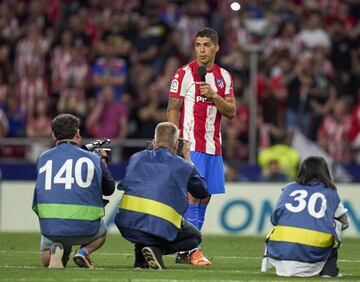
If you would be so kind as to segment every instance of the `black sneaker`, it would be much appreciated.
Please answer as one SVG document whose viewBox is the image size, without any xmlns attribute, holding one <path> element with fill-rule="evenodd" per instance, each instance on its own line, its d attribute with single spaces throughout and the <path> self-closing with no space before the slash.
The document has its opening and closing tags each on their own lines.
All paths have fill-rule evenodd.
<svg viewBox="0 0 360 282">
<path fill-rule="evenodd" d="M 134 268 L 137 269 L 142 269 L 149 268 L 149 265 L 145 259 L 142 253 L 142 249 L 136 248 L 135 249 L 135 257 Z"/>
<path fill-rule="evenodd" d="M 166 269 L 163 262 L 162 257 L 161 250 L 158 248 L 152 246 L 150 247 L 151 246 L 142 248 L 142 253 L 145 259 L 148 264 L 150 269 L 157 270 L 161 270 Z"/>
<path fill-rule="evenodd" d="M 188 252 L 183 252 L 181 253 L 179 252 L 176 257 L 175 262 L 178 264 L 190 264 L 190 251 L 186 251 Z"/>
</svg>

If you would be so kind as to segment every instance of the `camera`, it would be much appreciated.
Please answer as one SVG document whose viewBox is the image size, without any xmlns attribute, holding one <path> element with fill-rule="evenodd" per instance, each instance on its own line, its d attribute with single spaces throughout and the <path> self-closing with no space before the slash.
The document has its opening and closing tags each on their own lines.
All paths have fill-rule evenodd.
<svg viewBox="0 0 360 282">
<path fill-rule="evenodd" d="M 185 140 L 181 138 L 179 138 L 178 141 L 178 146 L 176 154 L 182 157 L 183 157 L 182 151 L 183 145 Z"/>
<path fill-rule="evenodd" d="M 97 153 L 98 155 L 102 157 L 102 156 L 99 150 L 100 148 L 104 150 L 106 152 L 106 156 L 103 157 L 105 161 L 107 164 L 111 162 L 111 148 L 105 148 L 103 147 L 111 144 L 111 140 L 106 138 L 103 139 L 101 139 L 95 140 L 89 143 L 82 146 L 81 148 L 85 150 Z"/>
<path fill-rule="evenodd" d="M 184 141 L 184 139 L 180 138 L 178 140 L 178 147 L 176 153 L 178 155 L 182 157 L 183 157 L 182 150 L 183 145 Z M 147 141 L 146 145 L 146 149 L 148 150 L 152 150 L 153 148 L 153 141 Z"/>
</svg>

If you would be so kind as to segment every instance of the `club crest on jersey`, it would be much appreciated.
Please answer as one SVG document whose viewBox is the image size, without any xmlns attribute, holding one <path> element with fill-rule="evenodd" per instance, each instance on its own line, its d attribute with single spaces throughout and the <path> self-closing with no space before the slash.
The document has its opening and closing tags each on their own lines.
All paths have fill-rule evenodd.
<svg viewBox="0 0 360 282">
<path fill-rule="evenodd" d="M 170 91 L 171 92 L 177 93 L 178 91 L 179 83 L 177 79 L 173 79 L 171 82 Z"/>
<path fill-rule="evenodd" d="M 218 78 L 217 80 L 216 78 L 216 83 L 218 87 L 223 88 L 224 88 L 225 84 L 224 79 L 222 78 Z"/>
</svg>

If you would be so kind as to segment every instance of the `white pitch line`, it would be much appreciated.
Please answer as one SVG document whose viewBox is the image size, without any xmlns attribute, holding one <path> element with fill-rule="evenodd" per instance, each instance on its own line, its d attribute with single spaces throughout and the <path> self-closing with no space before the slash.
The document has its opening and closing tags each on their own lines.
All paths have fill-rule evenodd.
<svg viewBox="0 0 360 282">
<path fill-rule="evenodd" d="M 183 281 L 190 282 L 198 282 L 199 280 L 176 279 L 143 279 L 139 278 L 131 279 L 120 279 L 120 280 L 116 278 L 116 281 L 119 282 L 123 281 L 130 282 L 128 281 L 135 282 L 155 282 L 153 281 L 162 282 L 179 282 Z M 103 277 L 105 278 L 71 278 L 67 278 L 67 281 L 75 281 L 73 282 L 82 281 L 94 282 L 101 281 L 114 281 L 114 279 L 112 278 L 107 278 Z M 38 278 L 23 278 L 19 281 L 58 281 L 58 279 L 48 278 L 50 277 L 42 278 L 36 277 Z M 238 282 L 242 280 L 220 280 L 216 279 L 218 280 L 205 280 L 208 282 Z M 12 281 L 14 280 L 10 279 L 5 278 L 5 279 L 1 281 Z M 259 281 L 257 280 L 250 280 L 253 281 Z"/>
<path fill-rule="evenodd" d="M 187 272 L 192 271 L 190 272 L 205 273 L 233 273 L 252 274 L 258 274 L 261 272 L 251 272 L 240 270 L 214 270 L 209 268 L 207 269 L 198 269 L 191 268 L 187 269 L 169 269 L 164 272 Z M 137 272 L 138 271 L 150 271 L 146 269 L 142 270 L 136 270 L 132 268 L 127 268 L 121 267 L 111 268 L 95 267 L 95 268 L 91 270 L 86 270 L 89 271 L 133 271 Z M 0 270 L 1 268 L 12 269 L 45 269 L 44 267 L 40 266 L 22 266 L 0 265 Z M 68 269 L 83 271 L 85 270 L 81 268 L 72 268 L 72 267 Z M 63 272 L 64 269 L 59 270 Z"/>
<path fill-rule="evenodd" d="M 214 270 L 209 268 L 207 269 L 200 269 L 190 268 L 188 269 L 168 269 L 163 272 L 165 273 L 178 272 L 182 272 L 205 273 L 216 273 L 239 274 L 247 274 L 256 275 L 261 274 L 261 271 L 255 271 L 233 270 Z M 106 268 L 96 267 L 90 270 L 88 269 L 84 270 L 83 268 L 69 267 L 68 269 L 79 271 L 108 271 L 117 272 L 121 271 L 134 272 L 139 272 L 139 271 L 143 273 L 151 270 L 146 269 L 140 270 L 136 270 L 132 268 L 117 267 L 115 268 Z M 46 269 L 41 266 L 18 266 L 0 265 L 0 270 L 1 268 L 14 269 Z M 343 274 L 343 277 L 352 276 L 359 276 L 352 274 L 345 273 L 347 274 Z M 64 269 L 53 269 L 56 271 L 64 271 Z M 158 278 L 154 280 L 159 280 Z M 211 281 L 210 279 L 206 281 Z M 88 282 L 88 277 L 87 280 Z"/>
<path fill-rule="evenodd" d="M 220 259 L 234 259 L 253 260 L 259 260 L 263 258 L 264 257 L 258 257 L 238 256 L 213 256 L 213 258 Z M 14 253 L 23 254 L 39 254 L 39 251 L 24 251 L 4 250 L 0 250 L 1 255 L 2 254 Z M 115 253 L 97 252 L 96 255 L 99 256 L 132 256 L 135 254 L 131 253 Z M 360 260 L 343 259 L 339 259 L 338 262 L 349 263 L 360 263 Z M 170 257 L 176 256 L 174 255 L 167 255 Z"/>
</svg>

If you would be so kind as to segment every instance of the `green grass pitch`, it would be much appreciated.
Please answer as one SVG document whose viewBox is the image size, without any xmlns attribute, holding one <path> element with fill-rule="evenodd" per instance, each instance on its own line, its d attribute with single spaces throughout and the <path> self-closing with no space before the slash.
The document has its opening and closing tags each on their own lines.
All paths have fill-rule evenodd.
<svg viewBox="0 0 360 282">
<path fill-rule="evenodd" d="M 95 266 L 93 270 L 77 268 L 71 260 L 65 270 L 48 269 L 41 266 L 39 252 L 40 235 L 35 233 L 0 233 L 0 281 L 41 281 L 71 281 L 75 282 L 128 281 L 138 282 L 155 281 L 254 281 L 323 281 L 327 279 L 317 277 L 304 279 L 300 278 L 289 278 L 277 277 L 273 272 L 261 273 L 260 269 L 264 237 L 230 236 L 204 236 L 202 248 L 207 257 L 212 261 L 212 266 L 196 266 L 175 264 L 175 255 L 165 256 L 164 261 L 168 269 L 164 271 L 136 270 L 132 268 L 134 260 L 133 246 L 116 234 L 110 234 L 103 248 L 91 255 Z M 339 252 L 339 266 L 343 277 L 337 279 L 344 281 L 360 281 L 360 262 L 359 253 L 360 239 L 345 238 L 342 247 Z"/>
</svg>

